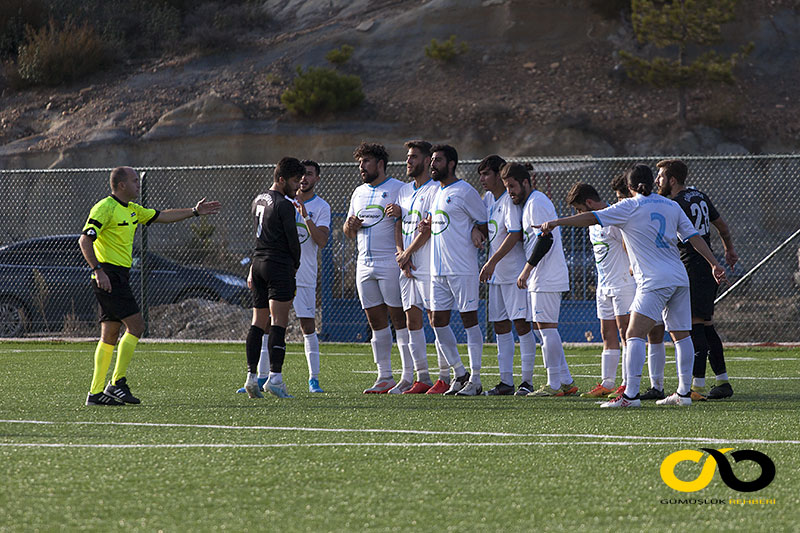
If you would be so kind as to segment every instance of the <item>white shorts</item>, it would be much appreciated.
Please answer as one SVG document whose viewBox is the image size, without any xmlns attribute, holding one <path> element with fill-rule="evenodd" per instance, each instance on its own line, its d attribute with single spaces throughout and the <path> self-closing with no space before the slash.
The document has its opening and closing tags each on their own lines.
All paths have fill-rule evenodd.
<svg viewBox="0 0 800 533">
<path fill-rule="evenodd" d="M 367 266 L 359 264 L 356 271 L 356 283 L 360 301 L 363 309 L 371 308 L 383 304 L 392 307 L 401 307 L 399 279 L 400 269 L 396 263 L 388 263 L 379 265 Z"/>
<path fill-rule="evenodd" d="M 692 327 L 691 320 L 691 304 L 689 286 L 661 288 L 644 292 L 637 289 L 635 297 L 631 307 L 631 312 L 636 312 L 654 320 L 658 323 L 662 317 L 667 331 L 691 331 Z"/>
<path fill-rule="evenodd" d="M 401 271 L 399 277 L 399 281 L 402 305 L 404 311 L 408 311 L 413 306 L 423 310 L 430 309 L 430 276 L 417 276 L 409 278 Z"/>
<path fill-rule="evenodd" d="M 461 313 L 477 311 L 479 302 L 479 280 L 477 275 L 453 275 L 449 276 L 431 276 L 431 311 L 457 310 Z"/>
<path fill-rule="evenodd" d="M 542 323 L 558 323 L 559 319 L 560 307 L 562 296 L 562 292 L 534 292 L 530 292 L 531 306 L 531 310 L 533 318 L 533 322 Z"/>
<path fill-rule="evenodd" d="M 596 294 L 597 314 L 598 319 L 603 320 L 613 320 L 618 316 L 628 315 L 636 292 L 636 285 L 619 288 L 598 289 Z"/>
<path fill-rule="evenodd" d="M 488 314 L 490 322 L 497 322 L 507 320 L 512 320 L 523 319 L 527 321 L 531 321 L 531 316 L 528 293 L 526 289 L 519 289 L 515 283 L 501 285 L 495 284 L 489 284 L 489 293 Z"/>
<path fill-rule="evenodd" d="M 297 287 L 295 296 L 293 302 L 293 306 L 297 318 L 315 318 L 316 302 L 316 287 Z"/>
</svg>

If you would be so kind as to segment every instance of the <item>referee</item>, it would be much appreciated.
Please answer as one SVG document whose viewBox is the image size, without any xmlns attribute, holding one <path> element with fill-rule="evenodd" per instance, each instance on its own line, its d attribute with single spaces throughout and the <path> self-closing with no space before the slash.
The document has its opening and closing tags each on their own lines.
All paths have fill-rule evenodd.
<svg viewBox="0 0 800 533">
<path fill-rule="evenodd" d="M 92 270 L 91 283 L 99 305 L 99 319 L 101 323 L 101 338 L 97 345 L 94 357 L 94 373 L 86 405 L 108 405 L 139 404 L 140 400 L 132 395 L 126 380 L 126 372 L 137 343 L 145 328 L 142 316 L 129 284 L 129 273 L 132 262 L 132 250 L 134 237 L 137 226 L 143 224 L 176 222 L 195 216 L 215 214 L 220 211 L 220 203 L 216 201 L 208 202 L 203 198 L 193 208 L 175 209 L 160 211 L 145 208 L 133 202 L 140 194 L 140 179 L 138 173 L 131 167 L 117 167 L 110 174 L 111 195 L 93 206 L 78 241 L 83 255 Z M 126 330 L 119 343 L 116 363 L 111 381 L 103 387 L 122 323 Z"/>
<path fill-rule="evenodd" d="M 305 174 L 305 167 L 297 158 L 285 157 L 279 161 L 274 171 L 273 184 L 267 192 L 260 194 L 253 200 L 251 209 L 255 225 L 256 246 L 248 279 L 253 301 L 253 317 L 246 341 L 246 352 L 248 372 L 244 388 L 251 399 L 263 397 L 257 381 L 258 367 L 263 336 L 271 316 L 268 343 L 270 367 L 269 378 L 262 389 L 280 398 L 291 398 L 282 377 L 282 368 L 286 350 L 285 336 L 289 312 L 296 289 L 296 272 L 300 265 L 301 249 L 297 231 L 295 206 L 287 198 L 294 199 L 301 180 Z"/>
</svg>

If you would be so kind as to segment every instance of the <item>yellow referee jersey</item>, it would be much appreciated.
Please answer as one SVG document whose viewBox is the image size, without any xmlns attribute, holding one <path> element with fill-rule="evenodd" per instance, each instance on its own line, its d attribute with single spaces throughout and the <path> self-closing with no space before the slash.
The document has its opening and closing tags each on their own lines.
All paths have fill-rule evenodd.
<svg viewBox="0 0 800 533">
<path fill-rule="evenodd" d="M 159 213 L 157 210 L 145 208 L 132 202 L 124 203 L 112 195 L 102 200 L 93 206 L 82 232 L 90 237 L 93 241 L 93 247 L 95 255 L 99 262 L 130 268 L 132 263 L 132 250 L 135 231 L 138 225 L 143 224 L 148 225 L 156 219 Z"/>
</svg>

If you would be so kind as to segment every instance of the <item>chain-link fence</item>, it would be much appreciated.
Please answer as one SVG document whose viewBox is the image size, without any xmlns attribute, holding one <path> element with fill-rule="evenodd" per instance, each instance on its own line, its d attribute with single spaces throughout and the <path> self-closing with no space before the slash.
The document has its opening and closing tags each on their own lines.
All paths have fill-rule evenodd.
<svg viewBox="0 0 800 533">
<path fill-rule="evenodd" d="M 141 204 L 159 209 L 191 206 L 202 197 L 222 202 L 222 214 L 166 225 L 154 224 L 137 234 L 131 283 L 148 323 L 148 336 L 187 339 L 244 339 L 250 322 L 249 295 L 245 282 L 250 251 L 254 243 L 250 206 L 253 197 L 270 186 L 274 165 L 143 169 Z M 108 169 L 0 171 L 0 336 L 96 336 L 96 305 L 89 284 L 89 272 L 76 241 L 92 205 L 108 194 Z M 740 262 L 727 274 L 734 281 L 753 268 L 800 228 L 800 214 L 792 193 L 800 186 L 799 156 L 683 157 L 691 169 L 687 184 L 706 192 L 731 228 Z M 725 342 L 800 342 L 800 270 L 798 266 L 800 238 L 789 242 L 718 304 L 715 319 Z M 321 340 L 363 342 L 371 337 L 355 291 L 356 245 L 341 231 L 352 190 L 361 183 L 356 163 L 323 164 L 316 192 L 332 206 L 331 235 L 320 255 L 317 322 Z M 565 342 L 600 341 L 594 301 L 596 274 L 587 229 L 561 228 L 572 288 L 563 299 L 559 328 Z M 606 200 L 614 200 L 609 181 L 636 161 L 654 165 L 659 158 L 513 158 L 533 163 L 538 188 L 550 197 L 561 215 L 572 213 L 563 199 L 575 181 L 592 183 Z M 478 182 L 477 161 L 462 161 L 456 173 L 484 194 Z M 405 180 L 405 163 L 390 163 L 386 174 Z M 489 340 L 494 337 L 486 323 L 485 298 L 479 310 L 481 325 Z M 722 247 L 718 235 L 712 231 L 712 248 L 722 260 Z M 455 313 L 454 322 L 460 342 L 466 340 Z"/>
</svg>

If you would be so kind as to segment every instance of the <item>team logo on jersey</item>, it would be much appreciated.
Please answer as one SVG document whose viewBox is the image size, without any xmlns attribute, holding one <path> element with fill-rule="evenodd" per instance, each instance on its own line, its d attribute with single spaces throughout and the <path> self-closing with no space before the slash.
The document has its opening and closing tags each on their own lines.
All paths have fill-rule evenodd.
<svg viewBox="0 0 800 533">
<path fill-rule="evenodd" d="M 368 228 L 374 226 L 380 222 L 385 218 L 385 211 L 383 206 L 376 204 L 372 204 L 366 206 L 359 210 L 356 214 L 357 217 L 362 220 L 362 228 Z"/>
<path fill-rule="evenodd" d="M 422 219 L 422 215 L 419 211 L 415 210 L 410 210 L 403 219 L 401 228 L 403 235 L 411 235 L 415 232 L 417 227 L 419 223 Z"/>
<path fill-rule="evenodd" d="M 297 231 L 300 244 L 302 244 L 308 240 L 310 235 L 307 227 L 305 223 L 296 222 Z"/>
<path fill-rule="evenodd" d="M 497 221 L 489 219 L 488 224 L 489 244 L 493 241 L 496 236 L 498 232 L 498 225 Z"/>
<path fill-rule="evenodd" d="M 432 217 L 431 222 L 431 231 L 432 235 L 436 235 L 440 234 L 446 230 L 449 226 L 450 222 L 450 217 L 445 211 L 441 210 L 435 210 Z"/>
<path fill-rule="evenodd" d="M 87 230 L 86 233 L 88 236 L 93 238 L 96 237 L 97 234 L 95 230 L 91 228 Z"/>
<path fill-rule="evenodd" d="M 704 489 L 712 480 L 716 469 L 719 468 L 720 477 L 727 486 L 739 492 L 752 492 L 760 490 L 769 485 L 774 478 L 776 471 L 773 461 L 766 455 L 755 450 L 740 450 L 733 452 L 730 456 L 736 464 L 741 461 L 752 461 L 759 465 L 761 473 L 757 479 L 750 481 L 742 481 L 736 477 L 726 455 L 732 448 L 718 449 L 701 448 L 700 450 L 680 450 L 669 455 L 662 461 L 660 468 L 660 475 L 665 484 L 675 490 L 683 492 L 694 492 Z M 675 470 L 678 464 L 688 461 L 699 464 L 704 455 L 703 451 L 708 454 L 697 477 L 689 482 L 676 477 Z"/>
<path fill-rule="evenodd" d="M 609 247 L 608 243 L 599 241 L 592 243 L 596 263 L 601 263 L 606 257 L 609 251 Z"/>
</svg>

